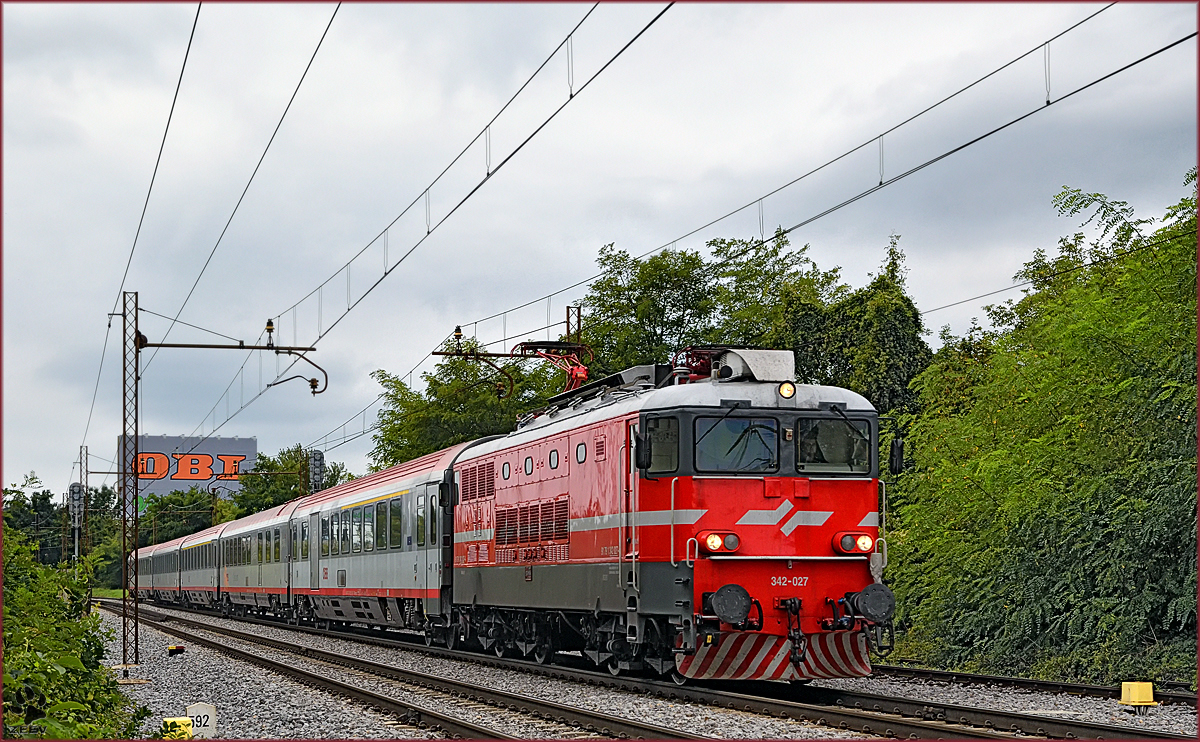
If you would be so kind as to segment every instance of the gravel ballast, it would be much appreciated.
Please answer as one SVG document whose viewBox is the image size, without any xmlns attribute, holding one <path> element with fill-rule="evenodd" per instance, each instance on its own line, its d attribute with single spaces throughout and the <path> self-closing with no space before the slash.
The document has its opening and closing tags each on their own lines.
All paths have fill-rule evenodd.
<svg viewBox="0 0 1200 742">
<path fill-rule="evenodd" d="M 140 729 L 146 737 L 157 731 L 164 718 L 185 716 L 187 705 L 206 701 L 217 708 L 219 738 L 377 739 L 418 738 L 437 736 L 402 724 L 394 718 L 347 700 L 329 695 L 248 663 L 238 661 L 216 651 L 185 643 L 184 653 L 168 657 L 167 646 L 184 642 L 142 625 L 139 632 L 140 666 L 130 669 L 130 678 L 148 679 L 149 683 L 122 685 L 124 692 L 153 712 Z M 115 638 L 107 643 L 108 665 L 118 664 L 121 656 L 120 618 L 101 610 L 104 623 L 114 630 Z"/>
<path fill-rule="evenodd" d="M 166 609 L 155 605 L 157 610 L 272 638 L 408 669 L 474 683 L 499 690 L 522 694 L 706 736 L 735 739 L 854 739 L 865 735 L 794 720 L 773 718 L 765 715 L 660 698 L 462 661 L 432 656 L 417 650 L 384 647 L 216 617 Z"/>
</svg>

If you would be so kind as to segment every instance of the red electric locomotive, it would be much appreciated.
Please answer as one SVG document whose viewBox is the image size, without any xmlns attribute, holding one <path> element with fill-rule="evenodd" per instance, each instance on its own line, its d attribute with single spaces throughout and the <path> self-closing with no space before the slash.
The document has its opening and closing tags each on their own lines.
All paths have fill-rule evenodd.
<svg viewBox="0 0 1200 742">
<path fill-rule="evenodd" d="M 890 650 L 894 596 L 881 582 L 887 547 L 879 538 L 878 415 L 866 398 L 841 388 L 795 384 L 793 355 L 786 351 L 710 348 L 684 351 L 679 366 L 640 366 L 560 395 L 511 435 L 471 444 L 455 461 L 452 603 L 447 616 L 430 616 L 431 628 L 450 643 L 473 639 L 499 654 L 518 653 L 546 662 L 557 650 L 577 650 L 614 673 L 645 668 L 677 679 L 801 679 L 868 675 L 869 649 Z"/>
</svg>

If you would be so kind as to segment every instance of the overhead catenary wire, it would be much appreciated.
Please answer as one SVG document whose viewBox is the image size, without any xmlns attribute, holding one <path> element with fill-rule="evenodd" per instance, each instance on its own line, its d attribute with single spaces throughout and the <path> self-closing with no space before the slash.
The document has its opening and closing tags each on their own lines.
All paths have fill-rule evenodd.
<svg viewBox="0 0 1200 742">
<path fill-rule="evenodd" d="M 753 249 L 835 212 L 871 194 L 971 146 L 978 143 L 1039 112 L 1045 110 L 1046 106 L 1039 106 L 1030 111 L 906 171 L 865 190 L 850 198 L 811 217 L 805 219 L 786 229 L 780 229 L 770 240 L 761 240 L 747 248 Z M 1056 103 L 1067 99 L 1154 57 L 1196 36 L 1196 31 L 1117 69 L 1076 88 L 1051 102 Z M 526 303 L 515 308 L 475 321 L 475 323 L 482 322 L 537 303 L 562 292 L 562 290 Z M 925 314 L 1029 284 L 1030 281 L 949 305 L 928 310 L 920 314 Z M 599 276 L 574 284 L 571 288 L 590 282 Z M 378 398 L 363 410 L 377 403 Z M 668 243 L 662 247 L 666 247 L 673 243 Z"/>
<path fill-rule="evenodd" d="M 199 273 L 184 299 L 171 324 L 163 336 L 164 343 L 193 294 L 229 228 L 260 168 L 310 69 L 324 41 L 341 5 L 340 1 L 335 8 L 291 96 L 265 147 L 217 240 L 201 268 Z M 143 370 L 148 369 L 157 354 L 157 348 L 144 365 Z"/>
<path fill-rule="evenodd" d="M 576 98 L 610 66 L 674 5 L 671 1 L 660 11 L 576 90 L 574 95 L 557 108 L 539 125 L 483 179 L 479 182 L 444 215 L 436 222 L 429 225 L 427 234 L 422 237 L 414 244 L 346 310 L 327 327 L 322 327 L 317 338 L 309 344 L 314 346 L 330 332 L 398 266 L 418 248 L 434 232 L 451 217 L 486 183 L 506 164 L 514 157 L 564 109 L 570 102 Z M 220 429 L 231 419 L 263 395 L 264 388 L 213 430 L 210 435 Z M 305 298 L 310 297 L 340 273 L 340 268 L 333 276 L 308 294 Z M 303 299 L 275 316 L 280 318 L 289 311 L 293 312 Z M 298 362 L 293 360 L 287 367 L 276 376 L 276 381 Z M 221 401 L 223 394 L 214 405 L 214 409 Z M 234 378 L 230 383 L 230 388 L 237 378 L 236 373 Z M 424 190 L 418 201 L 425 196 Z"/>
<path fill-rule="evenodd" d="M 1104 6 L 1051 37 L 1005 63 L 869 139 L 774 189 L 659 246 L 635 256 L 639 260 L 667 248 L 674 248 L 677 242 L 686 239 L 727 219 L 835 164 L 878 140 L 880 148 L 880 184 L 883 180 L 882 163 L 882 137 L 894 132 L 980 84 L 1027 57 L 1037 52 L 1052 41 L 1062 37 L 1117 4 L 1113 2 Z M 535 304 L 594 281 L 604 274 L 598 273 L 580 281 L 506 310 L 464 324 L 472 324 L 484 322 Z"/>
<path fill-rule="evenodd" d="M 176 319 L 175 322 L 178 324 L 195 329 L 223 338 L 231 340 L 234 342 L 241 342 L 239 339 L 205 328 Z M 139 311 L 168 320 L 172 320 L 172 318 L 144 308 L 139 306 Z"/>
<path fill-rule="evenodd" d="M 112 321 L 120 302 L 140 233 L 153 189 L 179 93 L 182 81 L 197 25 L 202 3 L 198 3 L 197 8 L 177 83 L 152 175 L 133 241 L 112 311 L 109 315 L 102 350 L 100 361 L 84 433 L 82 439 L 81 446 L 86 443 L 98 393 L 98 389 L 106 355 L 107 344 L 111 331 Z"/>
</svg>

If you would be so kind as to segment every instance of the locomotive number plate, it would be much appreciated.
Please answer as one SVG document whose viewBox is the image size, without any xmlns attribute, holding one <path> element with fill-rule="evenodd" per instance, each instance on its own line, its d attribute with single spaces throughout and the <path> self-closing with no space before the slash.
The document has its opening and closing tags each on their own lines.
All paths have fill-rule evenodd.
<svg viewBox="0 0 1200 742">
<path fill-rule="evenodd" d="M 771 576 L 771 586 L 785 586 L 802 587 L 806 586 L 809 579 L 809 576 L 792 576 L 783 575 L 779 576 Z"/>
</svg>

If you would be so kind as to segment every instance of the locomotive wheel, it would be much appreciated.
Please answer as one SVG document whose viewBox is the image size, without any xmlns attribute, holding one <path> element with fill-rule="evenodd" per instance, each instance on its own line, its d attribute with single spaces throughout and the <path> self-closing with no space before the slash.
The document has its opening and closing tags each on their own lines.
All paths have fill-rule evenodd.
<svg viewBox="0 0 1200 742">
<path fill-rule="evenodd" d="M 614 656 L 608 662 L 606 666 L 609 672 L 613 677 L 618 676 L 621 672 L 618 659 Z"/>
<path fill-rule="evenodd" d="M 680 686 L 686 685 L 689 679 L 680 673 L 676 670 L 670 671 L 670 677 L 673 683 Z"/>
</svg>

